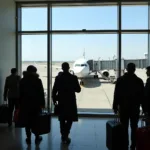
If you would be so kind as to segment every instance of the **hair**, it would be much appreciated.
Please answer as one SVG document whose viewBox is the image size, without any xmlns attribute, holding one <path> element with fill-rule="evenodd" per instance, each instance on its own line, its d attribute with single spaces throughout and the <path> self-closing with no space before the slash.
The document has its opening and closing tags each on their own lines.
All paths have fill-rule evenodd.
<svg viewBox="0 0 150 150">
<path fill-rule="evenodd" d="M 27 71 L 32 73 L 36 73 L 37 72 L 37 68 L 35 66 L 31 65 L 30 64 L 27 68 Z"/>
<path fill-rule="evenodd" d="M 128 73 L 134 73 L 136 69 L 136 65 L 134 63 L 130 63 L 127 65 L 127 69 Z"/>
<path fill-rule="evenodd" d="M 23 75 L 24 77 L 27 73 L 27 71 L 23 71 Z"/>
<path fill-rule="evenodd" d="M 13 74 L 17 73 L 17 69 L 16 68 L 12 68 L 11 70 L 11 74 Z"/>
<path fill-rule="evenodd" d="M 149 66 L 145 68 L 148 69 L 146 70 L 150 71 L 150 66 Z"/>
<path fill-rule="evenodd" d="M 69 63 L 65 62 L 63 64 L 62 62 L 62 67 L 63 71 L 68 71 L 70 67 L 69 68 Z"/>
</svg>

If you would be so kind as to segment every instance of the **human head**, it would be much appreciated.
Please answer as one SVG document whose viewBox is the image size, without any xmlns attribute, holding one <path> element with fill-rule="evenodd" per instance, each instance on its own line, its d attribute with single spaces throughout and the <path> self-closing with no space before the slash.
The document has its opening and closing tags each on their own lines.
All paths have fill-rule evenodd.
<svg viewBox="0 0 150 150">
<path fill-rule="evenodd" d="M 146 73 L 149 78 L 150 76 L 150 66 L 149 66 L 145 69 L 147 70 Z"/>
<path fill-rule="evenodd" d="M 135 74 L 134 73 L 136 69 L 136 67 L 134 63 L 129 63 L 127 66 L 127 72 L 131 74 Z"/>
<path fill-rule="evenodd" d="M 37 72 L 37 68 L 34 66 L 33 65 L 29 65 L 27 68 L 27 72 L 34 73 L 36 73 Z"/>
<path fill-rule="evenodd" d="M 62 63 L 62 69 L 64 72 L 68 72 L 70 68 L 68 63 L 67 62 L 63 62 L 65 63 Z"/>
<path fill-rule="evenodd" d="M 23 77 L 25 77 L 27 73 L 27 71 L 23 71 Z"/>
<path fill-rule="evenodd" d="M 11 74 L 15 75 L 16 73 L 17 75 L 17 69 L 16 68 L 12 68 L 11 70 Z"/>
</svg>

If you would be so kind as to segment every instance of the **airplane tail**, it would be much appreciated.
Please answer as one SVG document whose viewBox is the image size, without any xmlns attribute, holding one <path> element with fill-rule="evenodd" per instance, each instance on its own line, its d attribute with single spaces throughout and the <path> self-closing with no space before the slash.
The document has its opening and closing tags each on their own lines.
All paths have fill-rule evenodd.
<svg viewBox="0 0 150 150">
<path fill-rule="evenodd" d="M 85 50 L 84 48 L 83 56 L 85 59 Z"/>
</svg>

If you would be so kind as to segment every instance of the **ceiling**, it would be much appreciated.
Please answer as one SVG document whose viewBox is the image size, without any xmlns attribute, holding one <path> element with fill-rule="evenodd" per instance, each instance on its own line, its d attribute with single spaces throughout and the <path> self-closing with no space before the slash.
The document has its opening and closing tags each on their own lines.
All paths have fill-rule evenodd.
<svg viewBox="0 0 150 150">
<path fill-rule="evenodd" d="M 24 6 L 39 6 L 43 4 L 48 2 L 52 2 L 53 4 L 53 6 L 80 6 L 91 6 L 108 5 L 116 5 L 119 1 L 122 2 L 123 5 L 143 5 L 148 4 L 148 1 L 150 0 L 14 0 L 15 2 L 23 4 L 21 5 Z"/>
</svg>

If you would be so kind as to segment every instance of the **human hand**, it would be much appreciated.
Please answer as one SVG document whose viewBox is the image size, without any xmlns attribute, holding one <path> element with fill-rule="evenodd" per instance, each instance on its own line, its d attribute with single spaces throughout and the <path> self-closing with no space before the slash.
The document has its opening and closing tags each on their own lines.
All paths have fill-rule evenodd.
<svg viewBox="0 0 150 150">
<path fill-rule="evenodd" d="M 118 109 L 113 109 L 114 113 L 117 114 L 118 113 Z"/>
<path fill-rule="evenodd" d="M 4 101 L 7 101 L 7 97 L 4 97 Z"/>
</svg>

